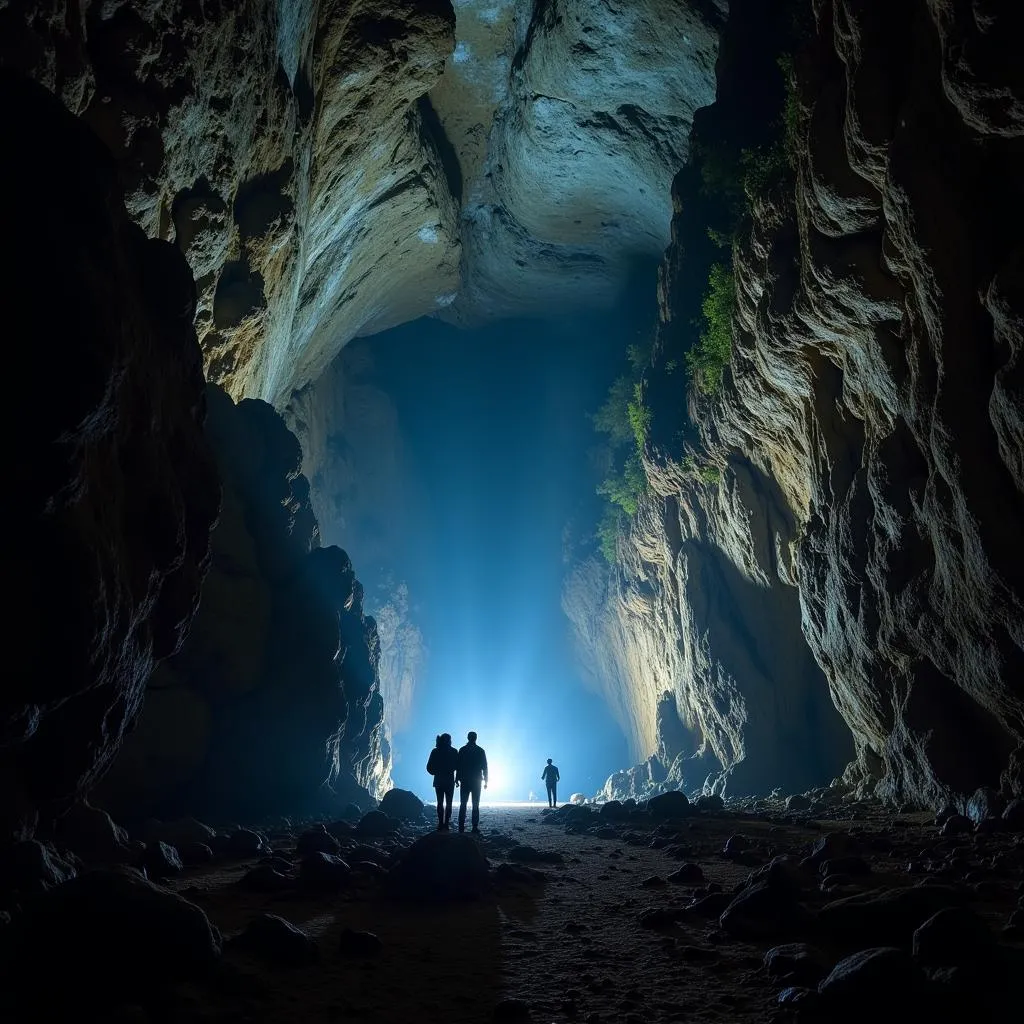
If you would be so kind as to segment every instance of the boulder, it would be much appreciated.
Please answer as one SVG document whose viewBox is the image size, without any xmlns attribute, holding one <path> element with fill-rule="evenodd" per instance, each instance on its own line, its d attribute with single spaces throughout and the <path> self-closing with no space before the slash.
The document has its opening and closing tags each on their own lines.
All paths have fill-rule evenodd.
<svg viewBox="0 0 1024 1024">
<path fill-rule="evenodd" d="M 419 839 L 400 855 L 387 877 L 388 891 L 392 896 L 410 901 L 439 902 L 477 899 L 484 894 L 489 884 L 488 863 L 476 841 L 470 835 L 440 832 L 430 834 Z"/>
<path fill-rule="evenodd" d="M 356 834 L 365 837 L 382 837 L 392 835 L 399 826 L 399 821 L 378 810 L 367 812 L 360 820 L 356 828 Z"/>
<path fill-rule="evenodd" d="M 351 875 L 351 868 L 345 860 L 331 854 L 322 852 L 316 852 L 305 855 L 300 863 L 299 878 L 304 888 L 320 891 L 334 891 L 346 885 Z"/>
<path fill-rule="evenodd" d="M 304 854 L 319 852 L 337 854 L 340 849 L 340 845 L 336 837 L 327 830 L 324 826 L 320 826 L 304 831 L 298 838 L 296 845 L 297 853 Z"/>
<path fill-rule="evenodd" d="M 221 952 L 221 936 L 199 907 L 143 878 L 140 873 L 130 868 L 90 870 L 39 896 L 13 926 L 14 977 L 34 975 L 40 963 L 53 962 L 62 964 L 61 988 L 68 997 L 76 1000 L 85 992 L 118 993 L 151 992 L 151 985 L 200 977 L 216 964 Z M 35 998 L 47 995 L 34 986 Z"/>
<path fill-rule="evenodd" d="M 880 947 L 862 950 L 840 961 L 820 983 L 818 989 L 821 1007 L 830 1020 L 861 1021 L 868 1019 L 895 1019 L 918 1008 L 928 980 L 906 951 L 892 947 Z"/>
<path fill-rule="evenodd" d="M 301 967 L 314 963 L 318 958 L 318 948 L 316 942 L 300 928 L 276 914 L 264 913 L 248 923 L 244 931 L 228 943 L 229 947 L 250 952 L 271 963 L 287 967 Z"/>
<path fill-rule="evenodd" d="M 969 964 L 976 964 L 991 958 L 995 939 L 987 925 L 976 913 L 965 907 L 950 907 L 939 911 L 923 922 L 913 933 L 912 942 L 913 956 L 917 962 L 928 967 L 950 967 Z"/>
<path fill-rule="evenodd" d="M 786 887 L 762 881 L 746 889 L 736 896 L 721 914 L 720 925 L 727 934 L 746 940 L 757 940 L 769 938 L 783 938 L 797 935 L 808 926 L 809 915 L 805 908 L 797 901 L 792 891 Z"/>
<path fill-rule="evenodd" d="M 418 822 L 423 818 L 424 803 L 411 791 L 399 789 L 390 789 L 381 799 L 378 810 L 394 819 L 407 821 Z"/>
<path fill-rule="evenodd" d="M 16 894 L 44 892 L 61 884 L 74 877 L 76 873 L 74 866 L 56 853 L 52 847 L 35 840 L 25 840 L 0 849 L 0 894 L 12 893 Z"/>
<path fill-rule="evenodd" d="M 648 812 L 656 819 L 666 819 L 683 817 L 691 813 L 690 803 L 684 792 L 678 791 L 671 791 L 651 798 L 648 802 L 647 807 Z"/>
<path fill-rule="evenodd" d="M 151 842 L 146 848 L 142 858 L 142 864 L 149 877 L 156 879 L 166 878 L 180 873 L 183 869 L 182 861 L 177 850 L 165 842 Z"/>
<path fill-rule="evenodd" d="M 818 920 L 822 933 L 846 948 L 885 944 L 909 947 L 915 929 L 939 910 L 962 905 L 965 900 L 964 895 L 951 887 L 930 884 L 892 889 L 877 889 L 845 897 L 827 904 L 819 911 Z"/>
<path fill-rule="evenodd" d="M 107 865 L 127 862 L 131 857 L 127 831 L 115 824 L 107 812 L 84 801 L 74 804 L 58 823 L 57 835 L 61 843 L 69 848 L 88 865 Z"/>
<path fill-rule="evenodd" d="M 379 937 L 373 932 L 364 930 L 356 930 L 346 927 L 341 930 L 339 937 L 338 946 L 339 952 L 346 956 L 358 958 L 370 958 L 379 955 L 383 948 L 383 944 Z"/>
<path fill-rule="evenodd" d="M 968 799 L 966 807 L 966 815 L 976 826 L 986 819 L 999 818 L 1002 814 L 1005 806 L 1005 802 L 997 790 L 987 787 L 978 787 Z"/>
<path fill-rule="evenodd" d="M 602 818 L 613 821 L 618 821 L 628 819 L 628 811 L 620 801 L 612 800 L 603 804 L 600 809 L 599 813 Z"/>
</svg>

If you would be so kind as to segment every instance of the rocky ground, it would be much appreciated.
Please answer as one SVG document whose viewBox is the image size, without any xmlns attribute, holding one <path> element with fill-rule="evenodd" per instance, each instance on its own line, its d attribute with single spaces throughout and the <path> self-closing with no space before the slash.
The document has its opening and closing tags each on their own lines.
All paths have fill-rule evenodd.
<svg viewBox="0 0 1024 1024">
<path fill-rule="evenodd" d="M 602 1021 L 913 1020 L 1010 1020 L 1014 986 L 1024 964 L 1024 845 L 1019 801 L 997 817 L 974 805 L 981 825 L 961 816 L 892 813 L 873 803 L 835 804 L 827 817 L 769 800 L 747 811 L 706 797 L 700 810 L 673 793 L 651 800 L 648 811 L 629 807 L 485 808 L 481 837 L 442 834 L 380 813 L 324 824 L 278 822 L 264 829 L 215 832 L 195 822 L 152 823 L 135 839 L 110 829 L 100 812 L 78 822 L 76 846 L 94 866 L 56 845 L 25 842 L 3 854 L 4 1019 L 37 1020 L 60 1008 L 101 1012 L 107 1021 Z M 113 859 L 137 865 L 98 868 Z"/>
</svg>

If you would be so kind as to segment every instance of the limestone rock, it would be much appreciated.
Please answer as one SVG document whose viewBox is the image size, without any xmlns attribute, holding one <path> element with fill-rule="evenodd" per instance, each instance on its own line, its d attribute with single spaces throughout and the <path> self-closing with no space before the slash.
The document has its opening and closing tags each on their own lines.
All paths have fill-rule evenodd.
<svg viewBox="0 0 1024 1024">
<path fill-rule="evenodd" d="M 4 71 L 0 83 L 9 139 L 34 139 L 12 151 L 0 172 L 4 194 L 12 198 L 4 236 L 16 256 L 2 281 L 9 323 L 11 379 L 17 381 L 12 422 L 22 424 L 9 468 L 10 487 L 23 511 L 8 570 L 17 595 L 7 627 L 31 658 L 31 670 L 14 675 L 0 705 L 0 831 L 28 837 L 40 812 L 52 817 L 88 791 L 106 768 L 137 719 L 154 662 L 176 652 L 189 626 L 208 559 L 210 529 L 218 510 L 218 483 L 212 456 L 202 433 L 204 406 L 201 356 L 192 322 L 195 292 L 185 263 L 167 243 L 148 239 L 127 217 L 112 159 L 91 131 L 39 86 Z"/>
</svg>

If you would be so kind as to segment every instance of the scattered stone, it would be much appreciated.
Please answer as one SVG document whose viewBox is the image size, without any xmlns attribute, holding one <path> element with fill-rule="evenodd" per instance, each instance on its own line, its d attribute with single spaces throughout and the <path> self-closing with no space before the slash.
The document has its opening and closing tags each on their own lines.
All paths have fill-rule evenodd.
<svg viewBox="0 0 1024 1024">
<path fill-rule="evenodd" d="M 792 794 L 787 799 L 785 805 L 786 811 L 804 811 L 810 809 L 812 802 L 809 798 L 801 794 Z"/>
<path fill-rule="evenodd" d="M 230 834 L 224 852 L 226 856 L 240 859 L 259 855 L 264 849 L 264 843 L 262 837 L 257 833 L 249 829 L 239 828 Z"/>
<path fill-rule="evenodd" d="M 915 886 L 890 889 L 876 889 L 848 896 L 827 904 L 819 911 L 818 919 L 822 932 L 848 948 L 883 944 L 894 945 L 909 945 L 914 931 L 921 923 L 941 909 L 964 904 L 964 895 L 950 887 L 936 884 L 924 884 Z"/>
<path fill-rule="evenodd" d="M 388 815 L 378 810 L 374 810 L 367 813 L 360 819 L 356 828 L 356 834 L 365 837 L 381 837 L 393 835 L 399 826 L 399 822 Z"/>
<path fill-rule="evenodd" d="M 667 819 L 687 816 L 691 811 L 690 803 L 684 792 L 678 791 L 670 791 L 651 798 L 648 802 L 647 809 L 651 816 L 656 819 Z"/>
<path fill-rule="evenodd" d="M 734 857 L 746 851 L 750 848 L 750 843 L 746 836 L 739 834 L 733 834 L 726 842 L 723 849 L 723 854 L 727 857 Z"/>
<path fill-rule="evenodd" d="M 338 840 L 321 825 L 305 831 L 297 839 L 296 850 L 301 855 L 310 854 L 319 852 L 331 854 L 338 854 L 340 847 Z"/>
<path fill-rule="evenodd" d="M 98 992 L 146 990 L 151 984 L 196 977 L 206 972 L 220 958 L 221 936 L 201 909 L 180 896 L 145 880 L 138 871 L 127 867 L 89 871 L 39 895 L 12 926 L 11 978 L 37 978 L 39 963 L 61 963 L 63 985 L 72 985 L 77 997 L 85 987 Z"/>
<path fill-rule="evenodd" d="M 913 932 L 912 947 L 915 960 L 928 967 L 956 966 L 962 964 L 975 963 L 991 956 L 993 938 L 986 924 L 972 911 L 965 907 L 953 907 L 940 910 L 925 921 Z"/>
<path fill-rule="evenodd" d="M 430 902 L 475 899 L 483 895 L 489 884 L 489 865 L 478 843 L 467 834 L 436 832 L 420 838 L 401 854 L 386 878 L 389 890 L 394 897 L 410 900 Z"/>
<path fill-rule="evenodd" d="M 762 881 L 744 890 L 732 900 L 723 912 L 719 920 L 720 925 L 727 934 L 742 939 L 760 939 L 793 935 L 806 926 L 809 916 L 805 908 L 795 900 L 793 893 L 788 888 Z"/>
<path fill-rule="evenodd" d="M 240 887 L 256 892 L 277 892 L 293 887 L 295 882 L 269 864 L 263 864 L 255 867 L 248 871 L 238 882 Z"/>
<path fill-rule="evenodd" d="M 820 868 L 821 874 L 826 877 L 833 875 L 843 875 L 856 877 L 873 873 L 870 865 L 862 858 L 858 856 L 845 856 L 822 861 Z"/>
<path fill-rule="evenodd" d="M 699 884 L 704 882 L 705 878 L 704 874 L 701 868 L 697 863 L 689 862 L 682 865 L 667 876 L 667 881 L 674 884 Z"/>
<path fill-rule="evenodd" d="M 966 809 L 966 816 L 976 825 L 989 818 L 999 818 L 1003 812 L 1005 802 L 997 791 L 988 787 L 979 787 L 968 799 Z"/>
<path fill-rule="evenodd" d="M 811 865 L 817 870 L 823 862 L 840 858 L 850 855 L 856 848 L 856 842 L 849 834 L 841 832 L 830 832 L 818 839 L 814 844 L 809 860 Z"/>
<path fill-rule="evenodd" d="M 951 804 L 945 804 L 937 810 L 934 821 L 934 825 L 941 828 L 949 818 L 958 814 L 957 809 Z"/>
<path fill-rule="evenodd" d="M 76 872 L 73 865 L 61 857 L 49 846 L 33 839 L 15 843 L 6 848 L 0 848 L 0 892 L 25 893 L 44 892 L 75 877 Z"/>
<path fill-rule="evenodd" d="M 797 1009 L 801 1010 L 808 1009 L 818 1001 L 819 997 L 816 990 L 798 986 L 789 986 L 778 993 L 777 1002 L 779 1006 L 788 1009 Z"/>
<path fill-rule="evenodd" d="M 828 962 L 821 951 L 805 943 L 792 943 L 774 947 L 768 950 L 763 961 L 765 969 L 772 980 L 795 986 L 817 986 L 828 971 Z"/>
<path fill-rule="evenodd" d="M 862 1020 L 866 1015 L 878 1013 L 882 1007 L 895 1018 L 895 1014 L 909 1011 L 915 1004 L 925 988 L 926 980 L 920 969 L 902 948 L 881 947 L 862 950 L 840 961 L 820 984 L 818 990 L 823 1010 L 830 1014 L 832 1020 Z"/>
<path fill-rule="evenodd" d="M 177 850 L 166 843 L 157 841 L 149 844 L 146 848 L 141 862 L 149 877 L 156 879 L 168 878 L 178 874 L 183 870 L 183 865 Z"/>
<path fill-rule="evenodd" d="M 509 860 L 521 863 L 539 863 L 559 865 L 565 863 L 562 854 L 556 851 L 542 851 L 527 845 L 516 845 L 506 852 Z"/>
<path fill-rule="evenodd" d="M 346 927 L 340 933 L 338 946 L 339 952 L 347 956 L 365 958 L 377 956 L 383 950 L 383 944 L 380 938 L 373 932 L 361 930 L 356 930 Z"/>
<path fill-rule="evenodd" d="M 299 880 L 304 888 L 320 891 L 334 891 L 342 887 L 350 880 L 351 868 L 346 861 L 335 855 L 322 852 L 315 852 L 307 855 L 300 861 Z"/>
<path fill-rule="evenodd" d="M 241 949 L 255 954 L 268 961 L 288 967 L 300 967 L 314 963 L 318 958 L 318 948 L 315 941 L 304 931 L 285 919 L 275 914 L 265 913 L 250 922 L 242 933 L 228 943 L 228 947 Z"/>
<path fill-rule="evenodd" d="M 543 872 L 522 864 L 501 863 L 495 869 L 495 880 L 501 884 L 518 883 L 534 884 L 545 881 L 547 877 Z"/>
<path fill-rule="evenodd" d="M 704 918 L 718 918 L 734 899 L 732 894 L 716 891 L 711 893 L 696 900 L 686 909 L 689 914 Z"/>
<path fill-rule="evenodd" d="M 181 851 L 182 847 L 192 844 L 207 844 L 216 833 L 214 829 L 191 817 L 185 817 L 169 822 L 163 822 L 152 818 L 146 822 L 140 832 L 140 837 L 147 845 L 156 842 L 164 842 Z"/>
<path fill-rule="evenodd" d="M 395 788 L 388 791 L 381 800 L 378 810 L 392 818 L 403 821 L 419 822 L 424 816 L 424 804 L 415 794 L 410 791 Z"/>
<path fill-rule="evenodd" d="M 214 852 L 212 848 L 204 843 L 200 842 L 189 843 L 177 849 L 183 864 L 187 866 L 195 866 L 207 863 L 214 859 Z"/>
<path fill-rule="evenodd" d="M 940 835 L 944 837 L 949 837 L 969 833 L 973 826 L 971 820 L 965 816 L 960 814 L 954 814 L 946 819 L 940 830 Z"/>
<path fill-rule="evenodd" d="M 127 863 L 132 855 L 129 845 L 127 832 L 113 822 L 108 813 L 85 802 L 75 803 L 58 823 L 57 832 L 60 842 L 70 849 L 88 865 L 105 865 Z"/>
<path fill-rule="evenodd" d="M 629 815 L 629 810 L 620 801 L 615 800 L 607 802 L 601 806 L 599 813 L 600 817 L 615 821 L 619 821 L 627 819 Z"/>
<path fill-rule="evenodd" d="M 326 830 L 333 836 L 340 841 L 348 840 L 355 835 L 356 829 L 355 825 L 350 822 L 343 820 L 337 820 L 325 826 Z"/>
<path fill-rule="evenodd" d="M 722 797 L 717 794 L 704 794 L 698 798 L 695 804 L 698 811 L 705 812 L 718 812 L 724 809 L 724 801 Z"/>
</svg>

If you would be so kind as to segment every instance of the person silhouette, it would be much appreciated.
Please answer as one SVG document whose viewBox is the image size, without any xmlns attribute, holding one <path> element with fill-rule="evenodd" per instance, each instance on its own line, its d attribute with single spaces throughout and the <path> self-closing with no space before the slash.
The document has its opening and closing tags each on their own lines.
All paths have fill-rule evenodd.
<svg viewBox="0 0 1024 1024">
<path fill-rule="evenodd" d="M 557 783 L 560 779 L 559 769 L 553 763 L 551 758 L 547 758 L 547 763 L 542 773 L 542 777 L 546 785 L 549 807 L 557 807 Z"/>
<path fill-rule="evenodd" d="M 453 747 L 451 735 L 446 732 L 437 736 L 435 748 L 430 753 L 426 768 L 427 772 L 433 775 L 433 785 L 436 793 L 437 803 L 438 830 L 446 830 L 450 828 L 458 753 Z"/>
<path fill-rule="evenodd" d="M 468 799 L 472 796 L 472 832 L 479 833 L 479 805 L 481 794 L 481 785 L 486 789 L 488 774 L 487 760 L 484 749 L 477 745 L 477 733 L 471 730 L 467 736 L 468 743 L 459 749 L 456 773 L 456 780 L 460 787 L 460 805 L 458 821 L 458 830 L 464 833 Z"/>
</svg>

